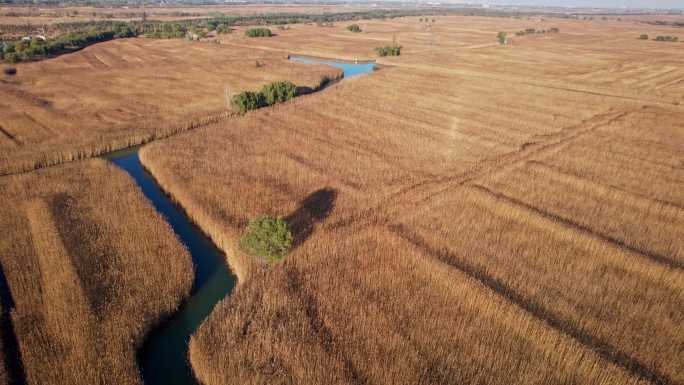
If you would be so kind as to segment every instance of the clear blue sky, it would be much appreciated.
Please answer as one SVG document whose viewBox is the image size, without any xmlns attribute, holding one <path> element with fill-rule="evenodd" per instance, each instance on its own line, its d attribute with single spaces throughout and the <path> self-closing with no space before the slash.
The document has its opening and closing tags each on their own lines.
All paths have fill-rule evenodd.
<svg viewBox="0 0 684 385">
<path fill-rule="evenodd" d="M 499 5 L 506 4 L 513 5 L 517 4 L 526 5 L 568 6 L 589 7 L 629 8 L 675 8 L 684 9 L 684 0 L 596 0 L 478 0 L 474 1 L 468 1 L 476 3 L 480 2 L 490 4 L 495 4 Z"/>
</svg>

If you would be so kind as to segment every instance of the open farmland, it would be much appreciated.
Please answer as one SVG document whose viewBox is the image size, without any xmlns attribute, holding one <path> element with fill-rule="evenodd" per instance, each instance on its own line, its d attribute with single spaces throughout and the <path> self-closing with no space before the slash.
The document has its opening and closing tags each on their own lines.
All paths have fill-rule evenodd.
<svg viewBox="0 0 684 385">
<path fill-rule="evenodd" d="M 658 33 L 657 27 L 625 22 L 543 21 L 544 27 L 560 27 L 559 35 L 514 37 L 512 46 L 499 47 L 495 40 L 497 30 L 515 31 L 542 21 L 439 17 L 429 32 L 413 19 L 361 23 L 363 34 L 344 33 L 343 27 L 294 26 L 273 39 L 251 41 L 232 35 L 224 38 L 225 45 L 334 57 L 362 57 L 393 36 L 406 48 L 400 57 L 380 60 L 387 65 L 372 75 L 348 80 L 318 93 L 144 147 L 140 157 L 161 184 L 187 209 L 190 216 L 226 251 L 243 284 L 221 304 L 191 341 L 191 361 L 201 382 L 211 385 L 237 380 L 242 383 L 474 383 L 683 384 L 684 286 L 682 229 L 684 225 L 684 109 L 679 105 L 684 95 L 681 45 L 638 40 L 639 32 Z M 236 246 L 248 220 L 264 213 L 282 217 L 293 225 L 296 247 L 284 264 L 266 266 L 240 253 Z"/>
<path fill-rule="evenodd" d="M 0 210 L 0 227 L 4 235 L 0 240 L 0 261 L 13 301 L 9 331 L 15 335 L 20 349 L 17 357 L 5 357 L 14 361 L 20 356 L 26 384 L 141 384 L 136 361 L 136 352 L 148 332 L 164 317 L 176 310 L 181 299 L 188 295 L 192 282 L 192 266 L 189 256 L 164 221 L 148 204 L 123 172 L 102 160 L 90 160 L 38 171 L 29 175 L 3 177 L 0 181 L 0 192 L 4 202 Z"/>
<path fill-rule="evenodd" d="M 215 121 L 229 114 L 229 98 L 240 91 L 260 88 L 263 84 L 277 80 L 290 80 L 299 86 L 317 88 L 324 79 L 338 77 L 338 72 L 326 66 L 314 68 L 287 61 L 286 56 L 257 50 L 238 49 L 211 43 L 196 43 L 180 40 L 125 39 L 94 45 L 76 53 L 44 61 L 17 65 L 19 75 L 0 79 L 0 173 L 22 171 L 122 148 Z"/>
</svg>

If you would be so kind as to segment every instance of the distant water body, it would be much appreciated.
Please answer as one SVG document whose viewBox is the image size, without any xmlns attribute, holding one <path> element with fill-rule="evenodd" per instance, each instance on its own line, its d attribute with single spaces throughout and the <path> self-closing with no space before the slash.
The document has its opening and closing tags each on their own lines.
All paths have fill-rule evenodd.
<svg viewBox="0 0 684 385">
<path fill-rule="evenodd" d="M 345 78 L 371 73 L 375 70 L 376 64 L 371 62 L 359 63 L 355 63 L 342 61 L 338 61 L 330 59 L 324 59 L 302 56 L 291 55 L 289 59 L 293 61 L 305 64 L 323 64 L 332 66 L 343 70 Z"/>
</svg>

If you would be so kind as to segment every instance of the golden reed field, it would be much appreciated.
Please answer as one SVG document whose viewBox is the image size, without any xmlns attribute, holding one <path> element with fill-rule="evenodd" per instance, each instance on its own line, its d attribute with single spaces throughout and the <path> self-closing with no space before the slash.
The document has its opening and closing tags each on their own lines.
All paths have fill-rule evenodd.
<svg viewBox="0 0 684 385">
<path fill-rule="evenodd" d="M 646 24 L 639 18 L 582 20 L 440 16 L 427 23 L 416 17 L 359 22 L 362 33 L 347 32 L 345 22 L 333 26 L 293 25 L 270 38 L 247 39 L 240 27 L 217 43 L 131 39 L 102 43 L 56 59 L 17 65 L 19 76 L 0 82 L 1 105 L 0 171 L 21 174 L 1 176 L 0 261 L 15 308 L 2 311 L 3 323 L 12 325 L 28 384 L 141 383 L 134 356 L 146 333 L 188 295 L 192 278 L 190 258 L 170 229 L 123 172 L 102 160 L 86 160 L 33 171 L 29 170 L 173 135 L 142 147 L 139 158 L 155 179 L 222 251 L 239 281 L 237 288 L 218 304 L 191 339 L 188 358 L 200 384 L 598 384 L 684 385 L 684 65 L 683 44 L 639 39 L 639 35 L 676 35 L 681 29 Z M 374 48 L 394 41 L 403 46 L 401 57 L 379 58 L 380 69 L 371 74 L 347 79 L 291 101 L 240 115 L 227 111 L 226 96 L 280 79 L 315 88 L 325 79 L 340 77 L 333 68 L 285 62 L 289 53 L 353 60 L 374 58 Z M 243 254 L 237 246 L 249 220 L 264 214 L 285 218 L 294 233 L 294 247 L 283 262 L 270 264 Z M 517 30 L 554 28 L 560 33 L 513 36 Z M 495 40 L 498 31 L 507 31 L 512 40 L 504 47 Z"/>
<path fill-rule="evenodd" d="M 539 384 L 684 384 L 684 232 L 684 107 L 684 56 L 678 55 L 681 45 L 637 40 L 639 33 L 658 34 L 661 28 L 629 23 L 440 17 L 428 31 L 414 18 L 360 24 L 364 34 L 345 34 L 342 25 L 330 29 L 296 26 L 274 39 L 243 42 L 231 34 L 223 43 L 242 47 L 346 58 L 371 56 L 372 47 L 395 37 L 406 48 L 400 57 L 379 61 L 387 66 L 368 76 L 349 79 L 319 93 L 145 147 L 141 154 L 144 165 L 226 252 L 242 283 L 235 293 L 222 302 L 191 341 L 191 361 L 202 384 L 246 383 Z M 267 212 L 305 225 L 295 227 L 295 251 L 280 265 L 266 266 L 240 254 L 235 246 L 249 219 Z M 501 48 L 494 39 L 497 30 L 515 31 L 527 27 L 560 27 L 559 35 L 514 37 L 511 45 Z"/>
<path fill-rule="evenodd" d="M 25 175 L 1 177 L 0 192 L 4 203 L 0 209 L 0 226 L 4 234 L 0 241 L 0 263 L 11 293 L 14 305 L 9 326 L 13 328 L 20 351 L 21 363 L 27 384 L 142 384 L 136 363 L 136 351 L 149 331 L 164 317 L 172 313 L 189 291 L 192 284 L 192 264 L 187 252 L 174 237 L 167 223 L 154 210 L 122 171 L 103 160 L 90 160 L 38 171 Z"/>
<path fill-rule="evenodd" d="M 208 42 L 196 43 L 183 40 L 156 40 L 140 38 L 119 40 L 94 45 L 75 53 L 43 61 L 17 65 L 17 76 L 0 78 L 0 174 L 22 171 L 95 155 L 141 143 L 220 120 L 231 114 L 227 109 L 231 96 L 245 89 L 259 88 L 262 84 L 276 80 L 289 80 L 302 87 L 317 88 L 325 78 L 336 78 L 339 72 L 329 67 L 304 68 L 287 61 L 287 55 L 254 50 L 238 49 Z"/>
</svg>

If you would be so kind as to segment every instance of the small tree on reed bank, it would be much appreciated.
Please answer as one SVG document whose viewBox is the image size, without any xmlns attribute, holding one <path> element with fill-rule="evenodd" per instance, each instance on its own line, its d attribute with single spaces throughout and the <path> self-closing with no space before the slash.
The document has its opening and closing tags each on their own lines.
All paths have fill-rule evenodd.
<svg viewBox="0 0 684 385">
<path fill-rule="evenodd" d="M 239 112 L 244 112 L 257 109 L 266 105 L 264 95 L 260 92 L 245 91 L 241 93 L 236 95 L 232 99 L 232 104 L 233 108 Z"/>
<path fill-rule="evenodd" d="M 362 31 L 359 25 L 357 24 L 352 24 L 347 27 L 347 30 L 357 33 L 362 32 Z"/>
<path fill-rule="evenodd" d="M 265 258 L 270 262 L 276 262 L 282 260 L 287 254 L 292 246 L 293 238 L 292 234 L 286 222 L 282 219 L 269 216 L 262 216 L 250 221 L 247 231 L 240 241 L 240 249 L 244 252 L 252 256 Z"/>
<path fill-rule="evenodd" d="M 393 37 L 393 39 L 392 44 L 388 46 L 378 47 L 375 49 L 377 54 L 382 57 L 387 56 L 400 56 L 402 47 L 396 42 L 396 37 Z"/>
<path fill-rule="evenodd" d="M 502 45 L 506 45 L 508 42 L 507 32 L 500 32 L 497 34 L 497 38 L 501 46 Z"/>
<path fill-rule="evenodd" d="M 296 85 L 289 81 L 277 81 L 266 85 L 262 88 L 261 92 L 267 105 L 272 105 L 278 103 L 284 102 L 291 99 L 295 97 L 297 89 Z"/>
</svg>

